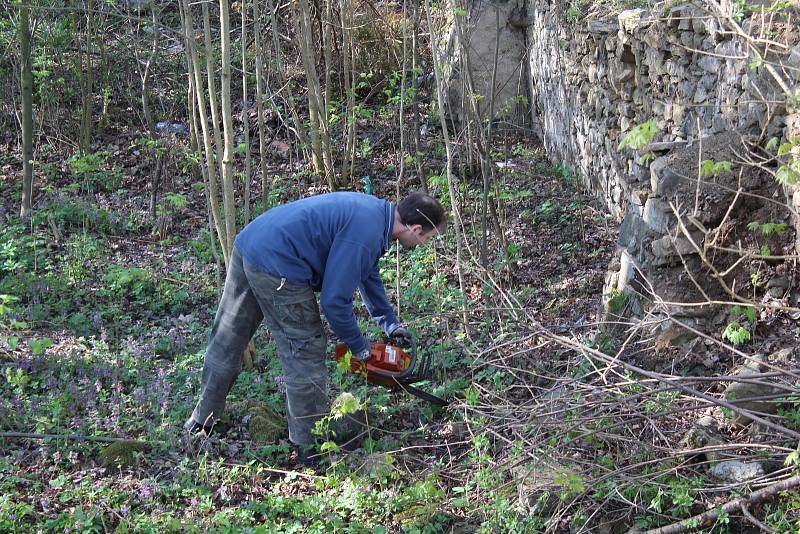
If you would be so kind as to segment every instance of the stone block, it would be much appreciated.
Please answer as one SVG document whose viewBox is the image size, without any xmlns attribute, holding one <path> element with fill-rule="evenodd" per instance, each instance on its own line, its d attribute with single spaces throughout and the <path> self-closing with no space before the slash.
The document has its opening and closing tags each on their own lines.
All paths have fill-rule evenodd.
<svg viewBox="0 0 800 534">
<path fill-rule="evenodd" d="M 777 413 L 777 403 L 773 400 L 754 400 L 760 397 L 772 395 L 778 391 L 768 379 L 759 377 L 761 357 L 754 357 L 753 359 L 740 367 L 732 374 L 740 379 L 750 379 L 746 382 L 731 382 L 724 391 L 723 396 L 728 402 L 734 403 L 737 407 L 759 413 L 772 414 Z M 732 413 L 733 423 L 743 427 L 753 421 L 745 414 Z"/>
<path fill-rule="evenodd" d="M 789 74 L 795 81 L 800 81 L 800 43 L 792 48 L 786 61 L 785 69 Z"/>
<path fill-rule="evenodd" d="M 646 32 L 642 38 L 642 39 L 648 46 L 650 50 L 656 50 L 660 48 L 662 44 L 662 33 L 655 28 L 652 28 Z"/>
<path fill-rule="evenodd" d="M 650 164 L 651 178 L 651 187 L 656 197 L 669 197 L 675 193 L 684 177 L 668 168 L 668 160 L 665 158 L 658 158 Z"/>
<path fill-rule="evenodd" d="M 704 55 L 697 61 L 697 65 L 705 71 L 709 73 L 718 73 L 722 65 L 720 58 L 708 55 Z"/>
<path fill-rule="evenodd" d="M 619 26 L 621 33 L 633 34 L 642 29 L 650 26 L 652 19 L 650 16 L 648 11 L 644 9 L 629 9 L 621 12 L 618 17 Z"/>
<path fill-rule="evenodd" d="M 718 76 L 715 72 L 714 74 L 707 74 L 703 76 L 700 80 L 699 84 L 707 90 L 710 90 L 716 86 L 718 82 Z"/>
<path fill-rule="evenodd" d="M 661 235 L 668 234 L 671 228 L 673 219 L 669 206 L 657 198 L 650 197 L 645 203 L 643 211 L 643 220 L 647 226 L 653 233 Z"/>
<path fill-rule="evenodd" d="M 620 264 L 616 282 L 616 288 L 622 292 L 636 276 L 636 263 L 632 256 L 626 250 L 622 250 L 620 257 Z"/>
<path fill-rule="evenodd" d="M 590 33 L 599 34 L 608 34 L 615 33 L 619 30 L 619 25 L 618 21 L 607 20 L 603 21 L 597 20 L 591 20 L 587 22 L 587 29 Z"/>
<path fill-rule="evenodd" d="M 682 104 L 678 102 L 674 102 L 673 105 L 672 121 L 676 124 L 681 124 L 684 119 L 686 111 L 686 107 Z"/>
<path fill-rule="evenodd" d="M 695 40 L 696 34 L 690 31 L 683 31 L 680 35 L 680 41 L 681 45 L 687 48 L 691 49 L 695 49 Z M 688 21 L 683 21 L 687 24 L 691 23 Z"/>
<path fill-rule="evenodd" d="M 683 237 L 674 238 L 671 236 L 666 236 L 655 240 L 651 244 L 651 251 L 654 257 L 651 263 L 655 266 L 671 265 L 680 263 L 680 258 L 697 253 L 690 240 Z"/>
<path fill-rule="evenodd" d="M 699 84 L 696 88 L 692 100 L 694 104 L 699 104 L 704 103 L 708 99 L 708 95 L 703 85 Z"/>
<path fill-rule="evenodd" d="M 743 483 L 761 477 L 765 475 L 764 467 L 758 462 L 744 462 L 737 460 L 728 460 L 717 463 L 710 470 L 711 475 L 720 480 L 731 483 L 738 484 Z"/>
<path fill-rule="evenodd" d="M 653 237 L 653 231 L 645 222 L 642 217 L 637 214 L 634 210 L 628 210 L 619 229 L 618 239 L 618 243 L 630 251 L 636 251 L 643 243 L 645 239 Z"/>
</svg>

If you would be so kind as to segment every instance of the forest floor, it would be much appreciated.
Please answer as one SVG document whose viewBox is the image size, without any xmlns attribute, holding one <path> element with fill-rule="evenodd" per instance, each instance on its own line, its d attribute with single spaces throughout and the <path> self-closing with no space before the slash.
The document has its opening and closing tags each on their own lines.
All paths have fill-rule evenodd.
<svg viewBox="0 0 800 534">
<path fill-rule="evenodd" d="M 409 252 L 389 250 L 379 265 L 389 295 L 433 362 L 434 377 L 418 387 L 451 401 L 444 410 L 414 397 L 369 386 L 331 364 L 331 397 L 349 393 L 326 420 L 329 424 L 355 404 L 367 408 L 369 422 L 358 451 L 344 452 L 328 443 L 317 472 L 299 470 L 286 435 L 280 366 L 266 328 L 257 332 L 255 368 L 242 372 L 230 395 L 225 436 L 188 437 L 181 428 L 197 398 L 204 349 L 216 307 L 221 273 L 207 223 L 203 186 L 190 176 L 183 139 L 172 136 L 165 181 L 155 206 L 150 206 L 148 187 L 156 160 L 139 138 L 120 134 L 101 141 L 92 155 L 42 157 L 33 219 L 25 226 L 17 221 L 20 164 L 13 156 L 0 155 L 0 433 L 0 531 L 159 532 L 625 532 L 630 526 L 651 527 L 668 524 L 717 507 L 745 485 L 726 485 L 709 477 L 711 453 L 680 454 L 682 440 L 699 416 L 715 417 L 727 440 L 710 443 L 734 457 L 779 463 L 794 445 L 777 436 L 767 443 L 731 424 L 712 404 L 632 373 L 622 359 L 679 376 L 726 373 L 734 364 L 732 353 L 707 340 L 694 352 L 704 363 L 674 352 L 656 351 L 650 338 L 623 347 L 600 327 L 603 281 L 615 251 L 617 224 L 567 169 L 551 163 L 536 142 L 516 137 L 499 138 L 492 153 L 496 182 L 488 225 L 487 268 L 480 265 L 481 180 L 460 170 L 456 191 L 463 247 L 459 254 L 454 220 L 445 236 Z M 355 190 L 368 184 L 379 197 L 394 198 L 399 162 L 391 139 L 398 132 L 364 128 Z M 306 168 L 276 153 L 271 161 L 269 205 L 323 192 Z M 750 351 L 792 346 L 792 320 L 782 315 L 763 323 Z M 449 207 L 442 146 L 432 135 L 426 142 L 427 186 Z M 790 531 L 800 514 L 800 502 L 790 496 L 756 510 L 777 531 Z M 745 532 L 724 514 L 710 527 L 716 532 Z M 376 340 L 380 334 L 357 305 L 361 328 Z M 780 405 L 788 425 L 799 426 L 790 404 Z M 700 377 L 708 394 L 720 394 L 721 385 Z M 109 436 L 139 441 L 109 446 Z M 253 202 L 256 215 L 264 202 Z"/>
<path fill-rule="evenodd" d="M 497 159 L 496 224 L 504 233 L 504 248 L 490 253 L 492 279 L 472 259 L 462 258 L 472 324 L 467 333 L 462 323 L 452 235 L 401 258 L 402 315 L 434 359 L 436 378 L 419 386 L 452 401 L 444 411 L 421 400 L 369 387 L 333 369 L 333 393 L 347 389 L 370 410 L 370 435 L 355 453 L 327 452 L 319 474 L 298 472 L 283 426 L 271 436 L 250 436 L 247 423 L 255 405 L 281 414 L 280 369 L 265 328 L 256 335 L 256 369 L 243 372 L 231 394 L 230 433 L 192 441 L 180 430 L 196 399 L 204 346 L 217 301 L 217 269 L 209 239 L 203 190 L 177 167 L 168 173 L 163 199 L 154 214 L 148 209 L 147 178 L 153 163 L 133 138 L 115 138 L 97 147 L 98 158 L 43 161 L 46 175 L 30 226 L 16 225 L 18 165 L 11 158 L 0 162 L 0 214 L 4 219 L 0 271 L 3 276 L 0 351 L 4 381 L 0 379 L 2 431 L 80 436 L 0 439 L 0 529 L 60 531 L 233 531 L 254 527 L 261 532 L 289 531 L 420 532 L 495 530 L 508 523 L 528 524 L 510 491 L 507 510 L 494 510 L 494 499 L 469 497 L 475 466 L 494 464 L 485 454 L 485 439 L 466 409 L 485 386 L 494 391 L 519 385 L 515 376 L 488 364 L 479 356 L 482 349 L 517 337 L 524 323 L 509 321 L 498 296 L 509 293 L 539 321 L 558 331 L 593 333 L 604 272 L 613 250 L 615 225 L 566 171 L 550 164 L 541 149 L 521 139 L 508 143 Z M 276 157 L 273 204 L 314 193 L 309 176 Z M 463 230 L 477 243 L 479 185 L 466 182 L 459 192 L 465 215 Z M 378 164 L 361 172 L 372 175 L 377 195 L 392 197 L 395 168 Z M 396 303 L 394 250 L 381 261 L 390 300 Z M 112 436 L 147 442 L 147 447 L 112 445 L 92 439 Z M 447 190 L 433 180 L 434 193 L 447 201 Z M 434 156 L 428 162 L 433 169 L 442 163 Z"/>
</svg>

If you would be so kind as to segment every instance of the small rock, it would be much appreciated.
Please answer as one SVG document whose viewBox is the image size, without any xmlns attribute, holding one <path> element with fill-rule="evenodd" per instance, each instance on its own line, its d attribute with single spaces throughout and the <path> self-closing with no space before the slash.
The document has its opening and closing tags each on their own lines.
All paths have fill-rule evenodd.
<svg viewBox="0 0 800 534">
<path fill-rule="evenodd" d="M 763 357 L 754 357 L 755 361 L 751 361 L 736 370 L 733 375 L 739 378 L 753 377 L 753 382 L 731 382 L 727 387 L 723 395 L 726 401 L 732 402 L 739 408 L 760 413 L 773 414 L 777 413 L 777 403 L 773 400 L 747 400 L 753 398 L 757 398 L 774 394 L 777 390 L 766 379 L 756 377 L 760 373 L 759 362 Z M 733 413 L 733 423 L 740 426 L 745 426 L 753 421 L 744 414 Z"/>
<path fill-rule="evenodd" d="M 796 347 L 787 347 L 774 352 L 769 356 L 768 361 L 773 364 L 780 363 L 785 363 L 790 362 L 794 355 L 797 349 Z"/>
<path fill-rule="evenodd" d="M 702 417 L 695 422 L 692 428 L 690 428 L 679 442 L 679 446 L 684 450 L 692 450 L 707 447 L 720 446 L 726 444 L 725 440 L 719 431 L 716 419 L 708 415 Z M 708 461 L 715 461 L 721 458 L 719 451 L 706 451 L 704 455 Z"/>
<path fill-rule="evenodd" d="M 372 453 L 363 458 L 360 465 L 356 470 L 357 473 L 362 476 L 383 471 L 390 467 L 393 461 L 390 455 L 386 453 Z"/>
<path fill-rule="evenodd" d="M 789 278 L 785 276 L 777 276 L 772 278 L 768 281 L 766 286 L 769 294 L 775 298 L 782 298 L 790 287 L 791 286 L 791 282 Z"/>
<path fill-rule="evenodd" d="M 715 464 L 711 469 L 711 475 L 720 480 L 733 483 L 742 483 L 764 476 L 765 471 L 762 465 L 757 462 L 744 462 L 736 460 L 727 460 Z"/>
</svg>

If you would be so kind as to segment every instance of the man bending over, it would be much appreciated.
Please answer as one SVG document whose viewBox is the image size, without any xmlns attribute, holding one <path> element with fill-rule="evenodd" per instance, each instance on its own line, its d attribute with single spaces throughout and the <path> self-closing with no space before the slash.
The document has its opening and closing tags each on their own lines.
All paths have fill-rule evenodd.
<svg viewBox="0 0 800 534">
<path fill-rule="evenodd" d="M 327 342 L 320 315 L 320 306 L 335 334 L 348 345 L 354 358 L 369 359 L 370 343 L 360 331 L 353 310 L 353 293 L 357 287 L 370 314 L 388 336 L 402 343 L 409 340 L 409 331 L 398 322 L 379 275 L 378 261 L 396 239 L 408 250 L 426 242 L 443 229 L 446 219 L 444 208 L 433 197 L 420 193 L 411 193 L 398 205 L 372 196 L 349 192 L 337 192 L 303 199 L 273 208 L 252 221 L 237 236 L 228 267 L 224 289 L 215 318 L 204 360 L 199 401 L 184 427 L 189 431 L 208 430 L 224 411 L 226 398 L 241 369 L 244 350 L 261 322 L 265 321 L 276 343 L 284 374 L 290 440 L 298 449 L 301 464 L 311 464 L 310 455 L 315 439 L 312 432 L 316 421 L 328 412 L 326 353 Z M 319 306 L 314 292 L 319 292 Z"/>
</svg>

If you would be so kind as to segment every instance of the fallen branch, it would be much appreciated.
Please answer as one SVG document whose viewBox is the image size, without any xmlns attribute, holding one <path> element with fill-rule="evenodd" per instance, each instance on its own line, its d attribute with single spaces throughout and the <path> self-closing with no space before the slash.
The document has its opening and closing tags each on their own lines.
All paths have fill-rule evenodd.
<svg viewBox="0 0 800 534">
<path fill-rule="evenodd" d="M 779 493 L 800 486 L 800 474 L 766 487 L 752 493 L 747 497 L 738 498 L 728 502 L 719 507 L 701 514 L 696 515 L 676 523 L 659 528 L 646 531 L 646 534 L 675 534 L 689 531 L 697 528 L 716 520 L 721 513 L 729 513 L 741 510 L 747 506 L 759 503 L 772 498 Z"/>
<path fill-rule="evenodd" d="M 136 443 L 149 446 L 149 443 L 133 439 L 118 437 L 90 436 L 69 434 L 45 434 L 33 433 L 11 432 L 0 432 L 0 438 L 15 439 L 56 439 L 80 441 L 90 441 L 112 443 L 123 442 Z"/>
</svg>

